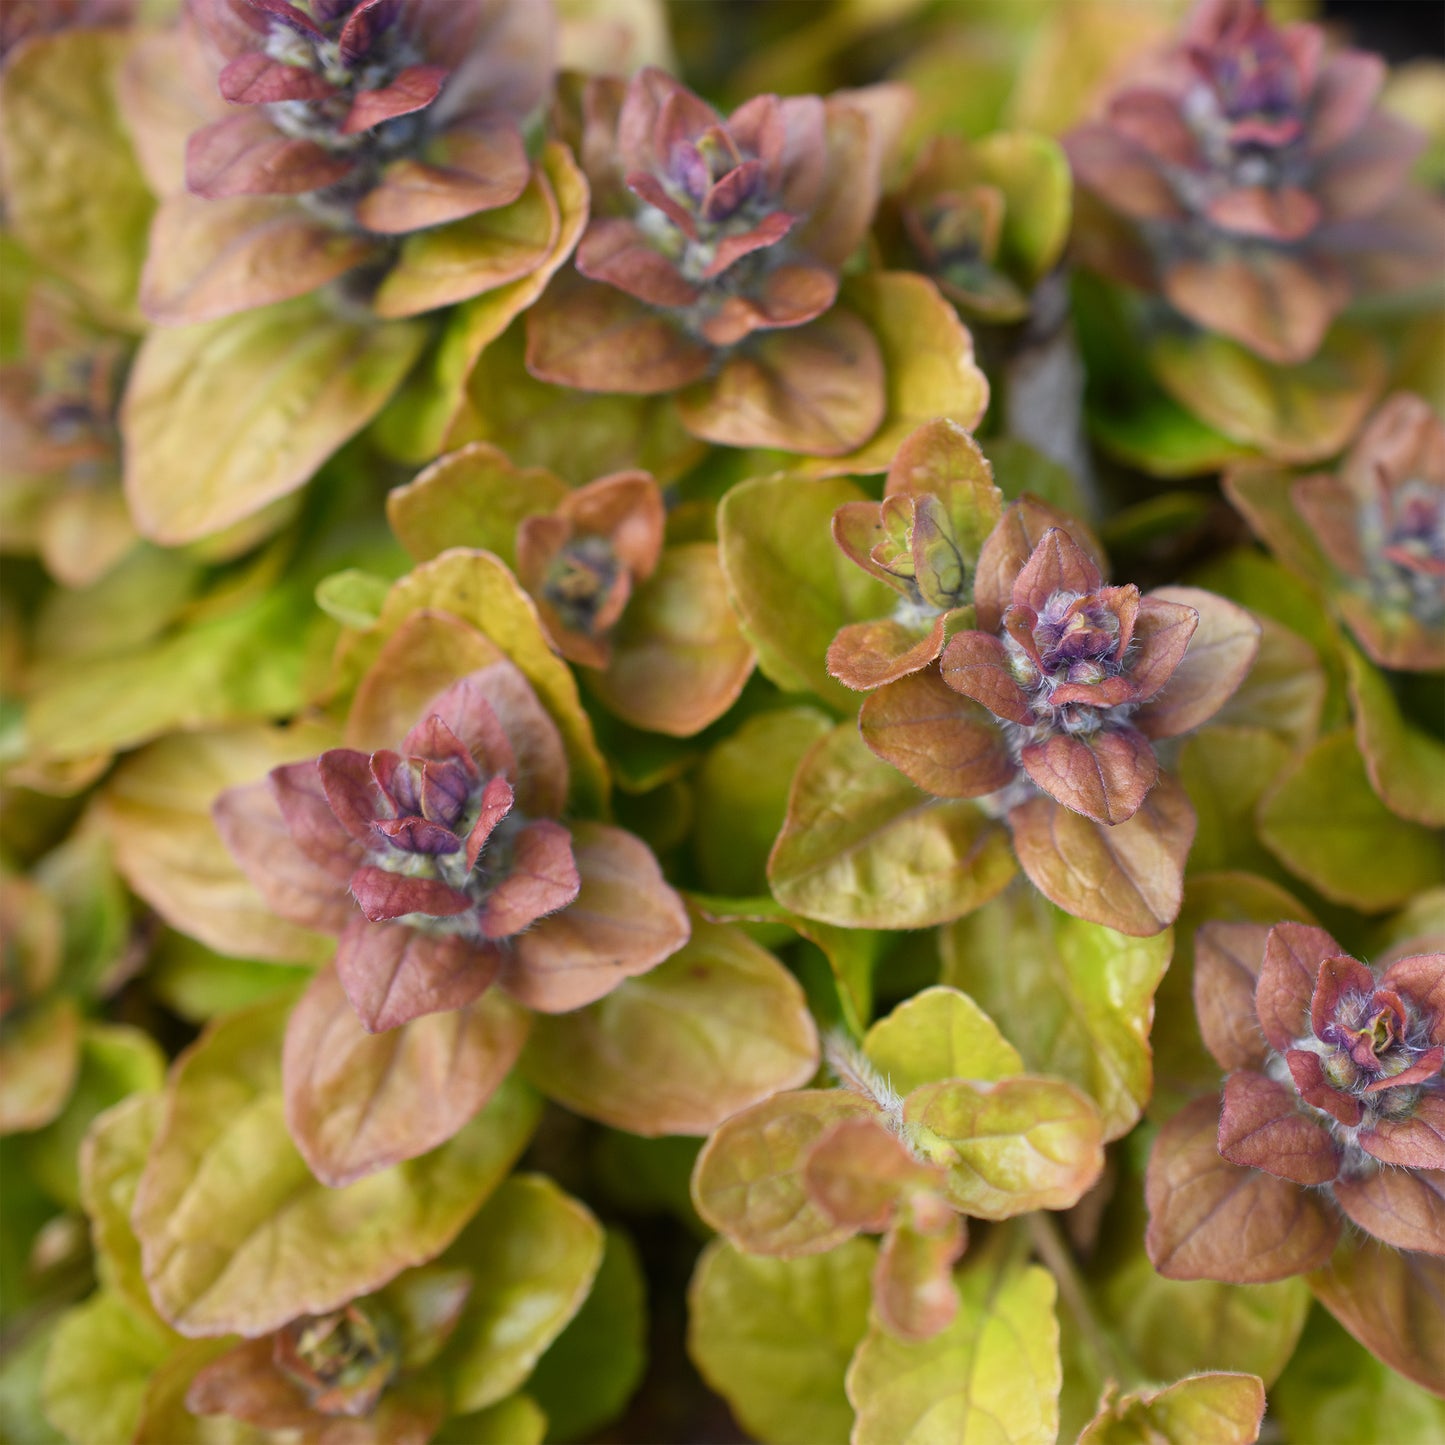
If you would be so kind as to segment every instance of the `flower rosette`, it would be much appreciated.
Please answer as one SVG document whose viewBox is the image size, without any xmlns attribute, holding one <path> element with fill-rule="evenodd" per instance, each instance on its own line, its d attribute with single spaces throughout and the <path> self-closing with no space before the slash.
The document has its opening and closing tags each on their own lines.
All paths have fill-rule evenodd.
<svg viewBox="0 0 1445 1445">
<path fill-rule="evenodd" d="M 1417 1379 L 1420 1366 L 1401 1361 L 1388 1324 L 1400 1306 L 1386 1285 L 1383 1257 L 1400 1250 L 1407 1272 L 1424 1258 L 1445 1252 L 1445 955 L 1396 949 L 1376 970 L 1347 955 L 1326 931 L 1300 922 L 1266 925 L 1214 922 L 1199 930 L 1193 993 L 1204 1043 L 1227 1076 L 1222 1095 L 1195 1100 L 1166 1124 L 1151 1155 L 1145 1190 L 1151 1217 L 1145 1245 L 1156 1268 L 1167 1277 L 1260 1282 L 1308 1272 L 1323 1301 L 1373 1349 Z M 1380 1292 L 1372 1323 L 1349 1298 L 1358 1290 Z M 1341 1230 L 1345 1220 L 1367 1238 Z M 1438 1390 L 1445 1380 L 1421 1380 Z"/>
<path fill-rule="evenodd" d="M 1285 563 L 1329 595 L 1333 606 L 1370 657 L 1383 668 L 1430 672 L 1445 667 L 1445 424 L 1424 399 L 1404 392 L 1391 396 L 1367 422 L 1336 472 L 1294 476 L 1262 467 L 1238 467 L 1225 477 L 1226 493 L 1256 533 Z"/>
<path fill-rule="evenodd" d="M 880 344 L 862 318 L 838 301 L 842 266 L 864 240 L 874 212 L 895 93 L 886 90 L 834 96 L 755 97 L 726 119 L 663 71 L 646 69 L 628 82 L 592 79 L 584 91 L 581 154 L 593 192 L 593 217 L 576 253 L 576 275 L 554 288 L 528 316 L 527 367 L 542 380 L 589 391 L 647 394 L 678 392 L 682 417 L 694 435 L 726 445 L 769 446 L 827 456 L 851 452 L 868 440 L 884 420 L 887 401 Z"/>
<path fill-rule="evenodd" d="M 928 793 L 943 799 L 978 799 L 987 816 L 1007 820 L 1017 861 L 1040 891 L 1065 911 L 1130 934 L 1151 935 L 1168 925 L 1179 911 L 1183 865 L 1194 835 L 1195 815 L 1181 786 L 1160 769 L 1153 745 L 1199 727 L 1223 705 L 1252 666 L 1258 645 L 1258 625 L 1240 608 L 1198 588 L 1168 588 L 1142 595 L 1134 585 L 1106 586 L 1097 554 L 1063 528 L 1084 529 L 1027 494 L 1007 509 L 980 549 L 972 580 L 974 627 L 956 632 L 942 649 L 938 666 L 901 677 L 873 691 L 860 712 L 859 728 L 867 747 Z"/>
<path fill-rule="evenodd" d="M 1356 295 L 1423 282 L 1438 269 L 1441 218 L 1435 201 L 1407 185 L 1411 168 L 1424 143 L 1424 135 L 1376 106 L 1386 67 L 1379 57 L 1350 49 L 1327 54 L 1324 31 L 1306 23 L 1274 24 L 1256 0 L 1200 0 L 1170 46 L 1141 62 L 1134 75 L 1106 98 L 1100 118 L 1075 128 L 1063 141 L 1079 186 L 1093 204 L 1080 236 L 1081 256 L 1088 268 L 1162 296 L 1189 320 L 1283 366 L 1305 362 L 1317 352 L 1331 323 Z"/>
</svg>

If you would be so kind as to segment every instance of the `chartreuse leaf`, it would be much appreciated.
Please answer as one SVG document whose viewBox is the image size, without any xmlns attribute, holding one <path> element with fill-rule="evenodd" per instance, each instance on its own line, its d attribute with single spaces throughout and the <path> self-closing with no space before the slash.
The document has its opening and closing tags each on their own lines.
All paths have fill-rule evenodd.
<svg viewBox="0 0 1445 1445">
<path fill-rule="evenodd" d="M 526 1394 L 514 1394 L 485 1409 L 454 1417 L 445 1423 L 431 1438 L 431 1445 L 539 1445 L 548 1436 L 548 1419 L 542 1408 Z"/>
<path fill-rule="evenodd" d="M 19 1017 L 7 1020 L 0 1036 L 0 1135 L 41 1128 L 57 1117 L 74 1085 L 80 1061 L 80 1014 L 73 999 L 58 994 L 25 1010 Z"/>
<path fill-rule="evenodd" d="M 863 499 L 863 491 L 842 477 L 806 482 L 795 476 L 776 476 L 746 481 L 728 490 L 718 510 L 720 554 L 734 608 L 763 674 L 786 692 L 812 692 L 837 709 L 852 712 L 858 697 L 827 675 L 824 660 L 835 633 L 845 624 L 889 614 L 897 597 L 891 589 L 853 564 L 834 542 L 831 530 L 833 512 L 845 502 Z"/>
<path fill-rule="evenodd" d="M 571 1441 L 593 1433 L 619 1415 L 641 1381 L 646 1362 L 646 1286 L 636 1249 L 627 1235 L 618 1229 L 607 1229 L 601 1263 L 588 1296 L 578 1312 L 537 1363 L 527 1383 L 528 1392 L 546 1412 L 548 1440 Z"/>
<path fill-rule="evenodd" d="M 350 568 L 324 577 L 315 588 L 315 600 L 319 608 L 344 626 L 362 628 L 371 626 L 378 618 L 390 584 L 389 580 L 356 568 Z"/>
<path fill-rule="evenodd" d="M 789 1260 L 748 1256 L 721 1239 L 710 1244 L 700 1257 L 689 1292 L 688 1352 L 710 1386 L 723 1396 L 746 1431 L 766 1445 L 817 1445 L 848 1440 L 853 1418 L 844 1383 L 849 1361 L 865 1331 L 871 1294 L 870 1276 L 877 1250 L 872 1241 L 853 1238 L 824 1254 Z"/>
<path fill-rule="evenodd" d="M 155 204 L 136 161 L 115 101 L 114 76 L 132 40 L 118 29 L 80 28 L 38 38 L 10 60 L 0 101 L 0 154 L 5 172 L 7 224 L 43 265 L 64 277 L 110 317 L 120 322 L 134 317 L 137 284 L 146 249 L 148 224 Z"/>
<path fill-rule="evenodd" d="M 1079 1437 L 1079 1445 L 1249 1445 L 1257 1439 L 1265 1405 L 1264 1384 L 1253 1375 L 1214 1372 L 1188 1377 L 1162 1389 L 1136 1391 L 1106 1402 Z"/>
<path fill-rule="evenodd" d="M 534 1094 L 516 1079 L 507 1080 L 477 1117 L 441 1148 L 340 1189 L 327 1189 L 313 1178 L 286 1132 L 280 1072 L 281 1046 L 290 999 L 265 1003 L 214 1022 L 177 1063 L 167 1090 L 167 1114 L 138 1186 L 132 1217 L 153 1302 L 161 1314 L 185 1335 L 263 1334 L 301 1313 L 320 1313 L 380 1286 L 408 1267 L 436 1256 L 491 1194 L 531 1134 L 540 1107 Z"/>
<path fill-rule="evenodd" d="M 1314 1310 L 1288 1366 L 1270 1390 L 1270 1411 L 1292 1441 L 1309 1441 L 1313 1445 L 1395 1445 L 1404 1441 L 1445 1439 L 1445 1403 L 1390 1369 L 1350 1336 L 1325 1310 Z"/>
<path fill-rule="evenodd" d="M 1354 708 L 1356 736 L 1370 781 L 1381 800 L 1397 815 L 1431 827 L 1445 826 L 1445 745 L 1405 720 L 1384 676 L 1351 645 L 1344 648 L 1350 694 Z"/>
<path fill-rule="evenodd" d="M 1149 1039 L 1154 993 L 1168 966 L 1173 944 L 1170 930 L 1148 938 L 1133 937 L 1068 915 L 1029 890 L 1010 890 L 943 932 L 944 981 L 976 998 L 1018 1049 L 1027 1069 L 1072 1081 L 1095 1099 L 1107 1139 L 1120 1137 L 1135 1124 L 1151 1092 L 1152 1072 Z"/>
<path fill-rule="evenodd" d="M 471 1270 L 475 1282 L 463 1313 L 437 1364 L 447 1380 L 454 1411 L 466 1413 L 496 1404 L 517 1389 L 585 1300 L 603 1256 L 603 1230 L 588 1210 L 541 1175 L 522 1175 L 506 1180 L 448 1250 L 444 1262 Z"/>
<path fill-rule="evenodd" d="M 830 729 L 829 719 L 816 709 L 797 707 L 765 712 L 745 720 L 737 730 L 708 753 L 694 775 L 692 848 L 704 888 L 720 894 L 742 897 L 766 891 L 766 860 L 785 816 L 789 788 L 801 756 Z"/>
<path fill-rule="evenodd" d="M 90 1223 L 97 1273 L 104 1288 L 124 1298 L 134 1312 L 154 1319 L 154 1309 L 145 1285 L 139 1245 L 129 1221 L 136 1188 L 150 1148 L 161 1122 L 163 1099 L 159 1092 L 144 1092 L 125 1098 L 94 1119 L 80 1149 L 80 1199 Z"/>
<path fill-rule="evenodd" d="M 1288 869 L 1330 899 L 1370 913 L 1401 904 L 1439 879 L 1441 862 L 1440 836 L 1419 824 L 1395 816 L 1373 791 L 1353 734 L 1341 730 L 1326 737 L 1299 758 L 1260 802 L 1259 833 L 1265 844 Z"/>
<path fill-rule="evenodd" d="M 207 537 L 304 485 L 320 465 L 379 411 L 417 357 L 427 333 L 418 322 L 370 322 L 333 314 L 319 297 L 310 296 L 192 326 L 151 331 L 136 357 L 122 411 L 126 492 L 138 529 L 152 540 L 171 545 Z"/>
<path fill-rule="evenodd" d="M 1054 1278 L 1042 1268 L 1001 1263 L 985 1254 L 955 1274 L 961 1305 L 952 1325 L 928 1340 L 904 1342 L 874 1321 L 848 1369 L 847 1392 L 858 1414 L 852 1445 L 924 1445 L 929 1442 L 986 1440 L 991 1445 L 1053 1445 L 1057 1432 L 1061 1376 Z"/>
<path fill-rule="evenodd" d="M 1199 826 L 1186 868 L 1195 872 L 1231 867 L 1258 872 L 1276 871 L 1277 865 L 1259 842 L 1254 820 L 1259 799 L 1286 766 L 1292 752 L 1289 744 L 1273 732 L 1261 727 L 1209 726 L 1183 741 L 1177 771 L 1195 808 Z"/>
<path fill-rule="evenodd" d="M 818 1037 L 801 986 L 781 964 L 737 927 L 710 923 L 694 916 L 690 941 L 655 969 L 623 983 L 599 1002 L 571 1013 L 536 1017 L 524 1057 L 524 1070 L 538 1087 L 573 1111 L 640 1135 L 708 1134 L 726 1118 L 782 1090 L 801 1087 L 815 1074 L 819 1055 Z"/>
<path fill-rule="evenodd" d="M 167 930 L 151 955 L 146 976 L 149 987 L 166 1006 L 189 1022 L 200 1025 L 220 1014 L 252 1005 L 280 992 L 292 993 L 309 981 L 313 970 L 304 966 L 229 958 L 219 954 L 183 934 Z"/>
<path fill-rule="evenodd" d="M 967 995 L 951 987 L 935 986 L 915 995 L 869 1029 L 862 1046 L 870 1062 L 900 1095 L 924 1084 L 945 1079 L 998 1080 L 1024 1071 L 1023 1059 L 978 1005 Z"/>
<path fill-rule="evenodd" d="M 151 1376 L 173 1348 L 175 1338 L 163 1325 L 134 1312 L 122 1298 L 102 1290 L 67 1313 L 54 1333 L 44 1367 L 42 1396 L 46 1417 L 75 1445 L 110 1445 L 130 1440 L 140 1419 L 142 1404 Z"/>
<path fill-rule="evenodd" d="M 950 1203 L 963 1213 L 997 1221 L 1037 1209 L 1070 1209 L 1094 1183 L 1103 1169 L 1102 1125 L 1092 1101 L 1072 1085 L 1058 1079 L 1016 1075 L 992 1084 L 953 1079 L 921 1085 L 904 1100 L 904 1117 L 919 1152 L 947 1170 L 946 1191 Z"/>
<path fill-rule="evenodd" d="M 127 1025 L 86 1023 L 81 1031 L 80 1066 L 75 1085 L 60 1115 L 43 1130 L 28 1137 L 22 1146 L 29 1172 L 57 1201 L 75 1209 L 82 1202 L 78 1158 L 83 1138 L 95 1117 L 131 1094 L 160 1090 L 167 1062 L 158 1044 L 144 1031 Z"/>
<path fill-rule="evenodd" d="M 1002 889 L 1017 870 L 1005 830 L 969 801 L 940 800 L 924 793 L 866 747 L 853 723 L 840 725 L 806 753 L 794 780 L 786 819 L 769 861 L 769 880 L 775 897 L 788 909 L 823 922 L 863 928 L 919 928 L 950 921 L 980 906 Z"/>
</svg>

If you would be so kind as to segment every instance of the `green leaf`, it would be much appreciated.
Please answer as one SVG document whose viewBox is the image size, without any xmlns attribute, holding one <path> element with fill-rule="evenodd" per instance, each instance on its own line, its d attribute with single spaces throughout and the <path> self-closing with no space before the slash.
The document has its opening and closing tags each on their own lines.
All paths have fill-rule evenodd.
<svg viewBox="0 0 1445 1445">
<path fill-rule="evenodd" d="M 160 1090 L 167 1062 L 158 1044 L 143 1031 L 130 1025 L 86 1023 L 81 1034 L 80 1066 L 75 1085 L 60 1115 L 43 1130 L 28 1137 L 22 1146 L 31 1175 L 59 1202 L 74 1209 L 81 1203 L 78 1156 L 83 1138 L 95 1117 L 131 1094 Z"/>
<path fill-rule="evenodd" d="M 952 987 L 938 986 L 917 993 L 869 1029 L 863 1045 L 866 1056 L 899 1094 L 905 1094 L 926 1083 L 947 1079 L 997 1080 L 1025 1071 L 1020 1053 L 1002 1036 L 993 1020 L 967 995 Z"/>
<path fill-rule="evenodd" d="M 871 1292 L 870 1275 L 877 1249 L 872 1242 L 854 1238 L 825 1254 L 794 1260 L 759 1258 L 742 1253 L 724 1241 L 715 1241 L 701 1254 L 689 1293 L 688 1352 L 710 1386 L 724 1397 L 747 1432 L 765 1445 L 819 1445 L 847 1440 L 854 1416 L 843 1387 L 849 1360 L 865 1331 Z"/>
<path fill-rule="evenodd" d="M 707 1223 L 750 1252 L 787 1257 L 829 1250 L 853 1234 L 853 1226 L 835 1224 L 808 1196 L 802 1175 L 815 1143 L 833 1125 L 847 1118 L 878 1113 L 875 1105 L 844 1089 L 798 1091 L 777 1095 L 730 1118 L 713 1134 L 697 1158 L 692 1181 L 692 1197 L 699 1214 Z"/>
<path fill-rule="evenodd" d="M 59 994 L 32 1007 L 13 1020 L 7 1020 L 0 1036 L 0 1136 L 43 1127 L 58 1116 L 75 1083 L 80 1057 L 80 1016 L 74 1000 Z"/>
<path fill-rule="evenodd" d="M 390 584 L 389 580 L 356 568 L 351 568 L 328 576 L 318 583 L 315 592 L 316 604 L 321 610 L 344 626 L 356 628 L 367 628 L 377 620 Z"/>
<path fill-rule="evenodd" d="M 514 567 L 517 528 L 526 517 L 551 512 L 568 492 L 567 485 L 544 467 L 517 468 L 503 452 L 485 443 L 471 443 L 437 460 L 410 483 L 394 489 L 387 496 L 387 520 L 404 547 L 417 561 L 428 561 L 454 546 L 486 549 Z"/>
<path fill-rule="evenodd" d="M 1309 1441 L 1313 1445 L 1398 1445 L 1401 1441 L 1445 1439 L 1445 1403 L 1384 1365 L 1353 1339 L 1322 1309 L 1313 1312 L 1291 1361 L 1270 1392 L 1270 1409 L 1290 1440 Z"/>
<path fill-rule="evenodd" d="M 183 934 L 167 931 L 152 954 L 146 976 L 148 985 L 160 1001 L 186 1021 L 200 1026 L 215 1016 L 252 1005 L 279 993 L 293 994 L 310 979 L 312 968 L 224 957 Z"/>
<path fill-rule="evenodd" d="M 1355 719 L 1356 738 L 1369 778 L 1378 796 L 1396 815 L 1433 828 L 1445 825 L 1445 745 L 1406 721 L 1384 675 L 1351 645 L 1343 649 Z"/>
<path fill-rule="evenodd" d="M 1149 1036 L 1155 992 L 1169 964 L 1173 942 L 1171 931 L 1145 938 L 1131 937 L 1068 915 L 1027 890 L 1015 888 L 943 932 L 944 981 L 976 998 L 1018 1049 L 1028 1070 L 1068 1079 L 1089 1094 L 1100 1108 L 1106 1139 L 1119 1138 L 1136 1123 L 1153 1087 Z"/>
<path fill-rule="evenodd" d="M 995 1083 L 946 1080 L 920 1086 L 904 1099 L 904 1119 L 916 1132 L 917 1146 L 926 1158 L 947 1168 L 947 1197 L 956 1209 L 976 1217 L 1000 1221 L 1036 1209 L 1070 1209 L 1096 1181 L 1103 1169 L 1102 1126 L 1093 1102 L 1073 1086 L 1060 1080 L 1017 1075 Z"/>
<path fill-rule="evenodd" d="M 1439 880 L 1441 865 L 1440 835 L 1391 813 L 1373 791 L 1353 734 L 1344 730 L 1327 736 L 1293 763 L 1261 801 L 1258 833 L 1265 844 L 1285 866 L 1329 899 L 1368 912 L 1379 912 L 1402 903 Z"/>
<path fill-rule="evenodd" d="M 641 1135 L 708 1134 L 726 1118 L 775 1093 L 806 1084 L 818 1068 L 818 1038 L 801 987 L 782 965 L 738 928 L 693 918 L 691 941 L 650 972 L 625 981 L 605 998 L 573 1013 L 536 1017 L 524 1057 L 524 1071 L 539 1088 L 574 1112 Z"/>
<path fill-rule="evenodd" d="M 431 1439 L 431 1445 L 540 1445 L 548 1433 L 548 1420 L 542 1408 L 526 1394 L 515 1394 L 485 1409 L 449 1419 Z"/>
<path fill-rule="evenodd" d="M 1271 364 L 1238 342 L 1202 331 L 1170 332 L 1153 342 L 1148 361 L 1157 380 L 1180 404 L 1233 441 L 1257 448 L 1271 458 L 1298 464 L 1336 455 L 1354 436 L 1387 380 L 1387 359 L 1378 339 L 1361 329 L 1341 324 L 1334 327 L 1310 361 L 1288 365 Z"/>
<path fill-rule="evenodd" d="M 952 1325 L 925 1341 L 903 1341 L 873 1322 L 848 1371 L 847 1391 L 857 1411 L 853 1445 L 927 1445 L 947 1441 L 987 1441 L 991 1445 L 1053 1445 L 1058 1427 L 1058 1397 L 1061 1383 L 1054 1278 L 1039 1266 L 1002 1267 L 986 1256 L 956 1274 L 961 1306 Z"/>
<path fill-rule="evenodd" d="M 53 1319 L 27 1331 L 6 1346 L 0 1365 L 0 1436 L 10 1445 L 66 1445 L 65 1438 L 54 1429 L 43 1413 L 41 1388 L 45 1358 L 58 1322 Z"/>
<path fill-rule="evenodd" d="M 833 512 L 845 502 L 864 499 L 863 491 L 842 477 L 806 482 L 793 475 L 744 481 L 727 492 L 718 509 L 720 555 L 731 598 L 743 631 L 756 652 L 759 670 L 785 692 L 812 692 L 839 710 L 853 711 L 857 696 L 828 676 L 824 660 L 835 633 L 844 625 L 889 614 L 896 599 L 894 591 L 853 564 L 833 541 L 831 527 Z"/>
<path fill-rule="evenodd" d="M 9 59 L 0 100 L 0 156 L 6 176 L 6 223 L 42 265 L 61 275 L 115 321 L 135 318 L 136 294 L 154 202 L 138 166 L 116 104 L 114 79 L 133 38 L 117 29 L 79 28 L 37 38 Z"/>
<path fill-rule="evenodd" d="M 1260 628 L 1259 650 L 1253 667 L 1234 694 L 1212 720 L 1210 725 L 1266 729 L 1295 750 L 1311 745 L 1317 738 L 1329 687 L 1328 677 L 1317 652 L 1303 637 L 1264 613 L 1254 617 Z"/>
<path fill-rule="evenodd" d="M 80 1149 L 80 1199 L 91 1224 L 91 1234 L 97 1258 L 97 1272 L 104 1288 L 122 1297 L 134 1312 L 155 1320 L 154 1308 L 144 1281 L 139 1245 L 129 1220 L 140 1175 L 161 1122 L 163 1103 L 159 1092 L 135 1093 L 94 1118 Z"/>
<path fill-rule="evenodd" d="M 766 891 L 766 859 L 784 819 L 791 780 L 803 754 L 831 728 L 829 719 L 815 709 L 796 707 L 762 713 L 750 718 L 706 755 L 693 777 L 694 822 L 692 848 L 703 884 L 711 892 L 742 897 Z"/>
<path fill-rule="evenodd" d="M 527 1388 L 546 1413 L 548 1441 L 569 1441 L 592 1435 L 619 1416 L 642 1380 L 646 1365 L 646 1286 L 636 1249 L 625 1232 L 608 1228 L 600 1267 L 584 1304 L 538 1362 L 529 1379 Z"/>
<path fill-rule="evenodd" d="M 603 1254 L 603 1230 L 589 1211 L 541 1175 L 520 1175 L 504 1181 L 447 1252 L 444 1262 L 471 1270 L 475 1283 L 459 1322 L 437 1364 L 448 1382 L 453 1409 L 464 1414 L 498 1403 L 525 1382 L 534 1365 L 576 1314 L 591 1287 Z"/>
<path fill-rule="evenodd" d="M 1194 805 L 1198 824 L 1186 871 L 1198 872 L 1229 868 L 1260 873 L 1274 872 L 1278 865 L 1258 840 L 1255 821 L 1258 800 L 1285 768 L 1291 756 L 1290 744 L 1266 729 L 1210 725 L 1184 740 L 1178 758 L 1178 775 Z"/>
<path fill-rule="evenodd" d="M 121 1298 L 102 1291 L 65 1314 L 54 1334 L 43 1372 L 42 1395 L 47 1418 L 75 1445 L 113 1445 L 133 1437 L 151 1375 L 173 1348 L 173 1336 L 164 1327 L 135 1314 Z"/>
<path fill-rule="evenodd" d="M 150 331 L 135 360 L 122 412 L 127 496 L 139 530 L 152 540 L 171 545 L 209 536 L 303 486 L 320 465 L 379 411 L 417 357 L 427 333 L 418 322 L 371 323 L 332 315 L 318 297 L 307 297 L 193 326 Z"/>
<path fill-rule="evenodd" d="M 509 1079 L 477 1117 L 441 1148 L 340 1189 L 327 1189 L 313 1178 L 286 1132 L 280 1073 L 281 1042 L 291 1000 L 283 998 L 214 1022 L 176 1065 L 167 1092 L 167 1115 L 138 1187 L 133 1216 L 153 1300 L 162 1315 L 185 1335 L 263 1334 L 301 1313 L 322 1313 L 386 1283 L 403 1269 L 435 1257 L 497 1186 L 533 1130 L 540 1105 L 529 1089 Z"/>
<path fill-rule="evenodd" d="M 1253 1375 L 1215 1372 L 1188 1377 L 1162 1389 L 1133 1392 L 1107 1402 L 1079 1437 L 1079 1445 L 1134 1445 L 1146 1441 L 1151 1445 L 1251 1445 L 1258 1437 L 1265 1406 L 1263 1383 Z"/>
<path fill-rule="evenodd" d="M 999 258 L 1032 286 L 1056 264 L 1068 235 L 1072 211 L 1072 179 L 1067 159 L 1057 140 L 1022 130 L 985 135 L 971 145 L 971 155 L 979 165 L 980 178 L 1002 190 L 1006 203 Z"/>
<path fill-rule="evenodd" d="M 986 902 L 1005 886 L 1016 870 L 1006 832 L 970 801 L 942 801 L 922 792 L 867 748 L 853 724 L 842 724 L 804 756 L 793 784 L 787 818 L 769 861 L 769 881 L 777 901 L 803 916 L 853 928 L 918 928 L 955 919 Z"/>
</svg>

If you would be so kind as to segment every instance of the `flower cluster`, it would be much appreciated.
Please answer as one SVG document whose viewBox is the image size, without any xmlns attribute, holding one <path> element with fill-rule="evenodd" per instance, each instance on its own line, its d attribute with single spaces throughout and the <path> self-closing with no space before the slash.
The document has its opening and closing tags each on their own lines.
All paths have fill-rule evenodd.
<svg viewBox="0 0 1445 1445">
<path fill-rule="evenodd" d="M 1328 55 L 1324 31 L 1311 24 L 1275 25 L 1258 0 L 1210 0 L 1194 8 L 1176 40 L 1107 98 L 1101 118 L 1078 127 L 1064 140 L 1076 178 L 1101 206 L 1136 227 L 1143 254 L 1100 227 L 1084 255 L 1091 266 L 1128 282 L 1158 288 L 1175 308 L 1203 328 L 1236 339 L 1270 360 L 1288 364 L 1315 354 L 1330 323 L 1361 290 L 1425 280 L 1439 264 L 1432 203 L 1406 183 L 1425 137 L 1376 105 L 1386 69 L 1378 57 L 1349 49 Z"/>
</svg>

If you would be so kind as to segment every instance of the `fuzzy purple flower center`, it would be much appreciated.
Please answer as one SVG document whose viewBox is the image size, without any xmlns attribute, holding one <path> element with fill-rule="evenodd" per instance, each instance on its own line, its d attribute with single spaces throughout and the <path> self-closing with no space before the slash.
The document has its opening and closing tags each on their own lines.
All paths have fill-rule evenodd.
<svg viewBox="0 0 1445 1445">
<path fill-rule="evenodd" d="M 1413 477 L 1393 487 L 1381 485 L 1378 499 L 1365 507 L 1361 517 L 1362 540 L 1369 566 L 1372 587 L 1381 602 L 1407 610 L 1428 626 L 1445 619 L 1445 489 Z"/>
<path fill-rule="evenodd" d="M 1003 638 L 1014 677 L 1028 697 L 1037 723 L 1071 734 L 1091 734 L 1110 720 L 1124 721 L 1132 711 L 1131 699 L 1109 704 L 1103 697 L 1083 702 L 1073 695 L 1055 697 L 1066 685 L 1096 686 L 1125 674 L 1125 649 L 1121 619 L 1098 595 L 1058 591 L 1049 596 L 1030 635 L 1016 623 L 1006 626 Z"/>
</svg>

